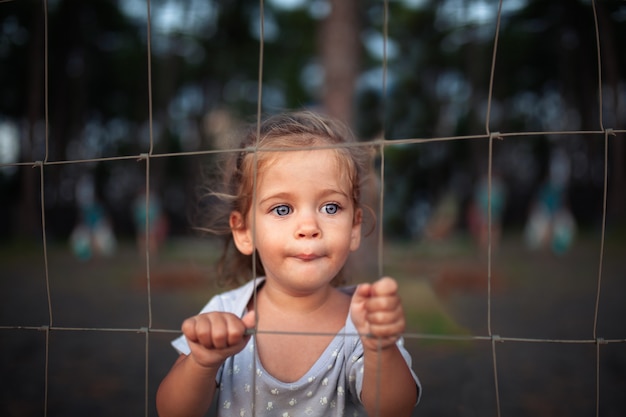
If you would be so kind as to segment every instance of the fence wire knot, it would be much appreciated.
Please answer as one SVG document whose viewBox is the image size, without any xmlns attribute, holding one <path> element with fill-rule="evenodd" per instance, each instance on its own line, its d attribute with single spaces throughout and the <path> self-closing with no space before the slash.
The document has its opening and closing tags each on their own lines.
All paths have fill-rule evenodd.
<svg viewBox="0 0 626 417">
<path fill-rule="evenodd" d="M 503 140 L 503 137 L 502 137 L 500 132 L 493 132 L 489 134 L 490 138 L 490 139 L 494 139 Z"/>
</svg>

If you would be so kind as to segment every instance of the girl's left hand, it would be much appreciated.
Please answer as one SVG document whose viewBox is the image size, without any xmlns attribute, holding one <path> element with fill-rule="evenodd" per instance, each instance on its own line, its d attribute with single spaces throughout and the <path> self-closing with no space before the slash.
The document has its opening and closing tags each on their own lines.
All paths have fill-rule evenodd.
<svg viewBox="0 0 626 417">
<path fill-rule="evenodd" d="M 366 283 L 358 285 L 351 302 L 351 317 L 361 337 L 364 349 L 374 351 L 394 346 L 405 329 L 405 318 L 400 298 L 397 293 L 398 286 L 395 280 L 389 277 L 384 277 L 372 284 Z"/>
</svg>

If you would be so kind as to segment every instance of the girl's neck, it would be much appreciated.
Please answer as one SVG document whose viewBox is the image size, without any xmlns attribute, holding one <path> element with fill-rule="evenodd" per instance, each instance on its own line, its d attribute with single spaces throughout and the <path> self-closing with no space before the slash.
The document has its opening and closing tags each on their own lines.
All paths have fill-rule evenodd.
<svg viewBox="0 0 626 417">
<path fill-rule="evenodd" d="M 257 298 L 257 302 L 267 308 L 293 316 L 310 316 L 315 313 L 320 313 L 329 308 L 336 306 L 337 296 L 343 295 L 337 289 L 329 285 L 314 292 L 304 294 L 290 292 L 281 287 L 266 281 L 259 291 Z"/>
</svg>

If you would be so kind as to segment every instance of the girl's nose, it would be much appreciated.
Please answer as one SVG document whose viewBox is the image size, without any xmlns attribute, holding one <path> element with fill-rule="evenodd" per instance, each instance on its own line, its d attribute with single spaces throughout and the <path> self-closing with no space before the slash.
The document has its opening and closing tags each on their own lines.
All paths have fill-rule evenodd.
<svg viewBox="0 0 626 417">
<path fill-rule="evenodd" d="M 314 216 L 315 215 L 303 215 L 299 220 L 298 226 L 296 230 L 296 238 L 317 238 L 321 237 L 321 230 Z"/>
</svg>

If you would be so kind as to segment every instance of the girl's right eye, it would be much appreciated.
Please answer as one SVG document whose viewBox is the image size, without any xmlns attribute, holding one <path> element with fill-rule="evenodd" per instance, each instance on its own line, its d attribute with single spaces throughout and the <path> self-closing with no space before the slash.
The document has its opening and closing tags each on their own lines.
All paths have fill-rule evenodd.
<svg viewBox="0 0 626 417">
<path fill-rule="evenodd" d="M 273 208 L 272 208 L 271 212 L 278 216 L 285 216 L 291 213 L 291 209 L 289 206 L 285 205 L 280 205 Z"/>
</svg>

